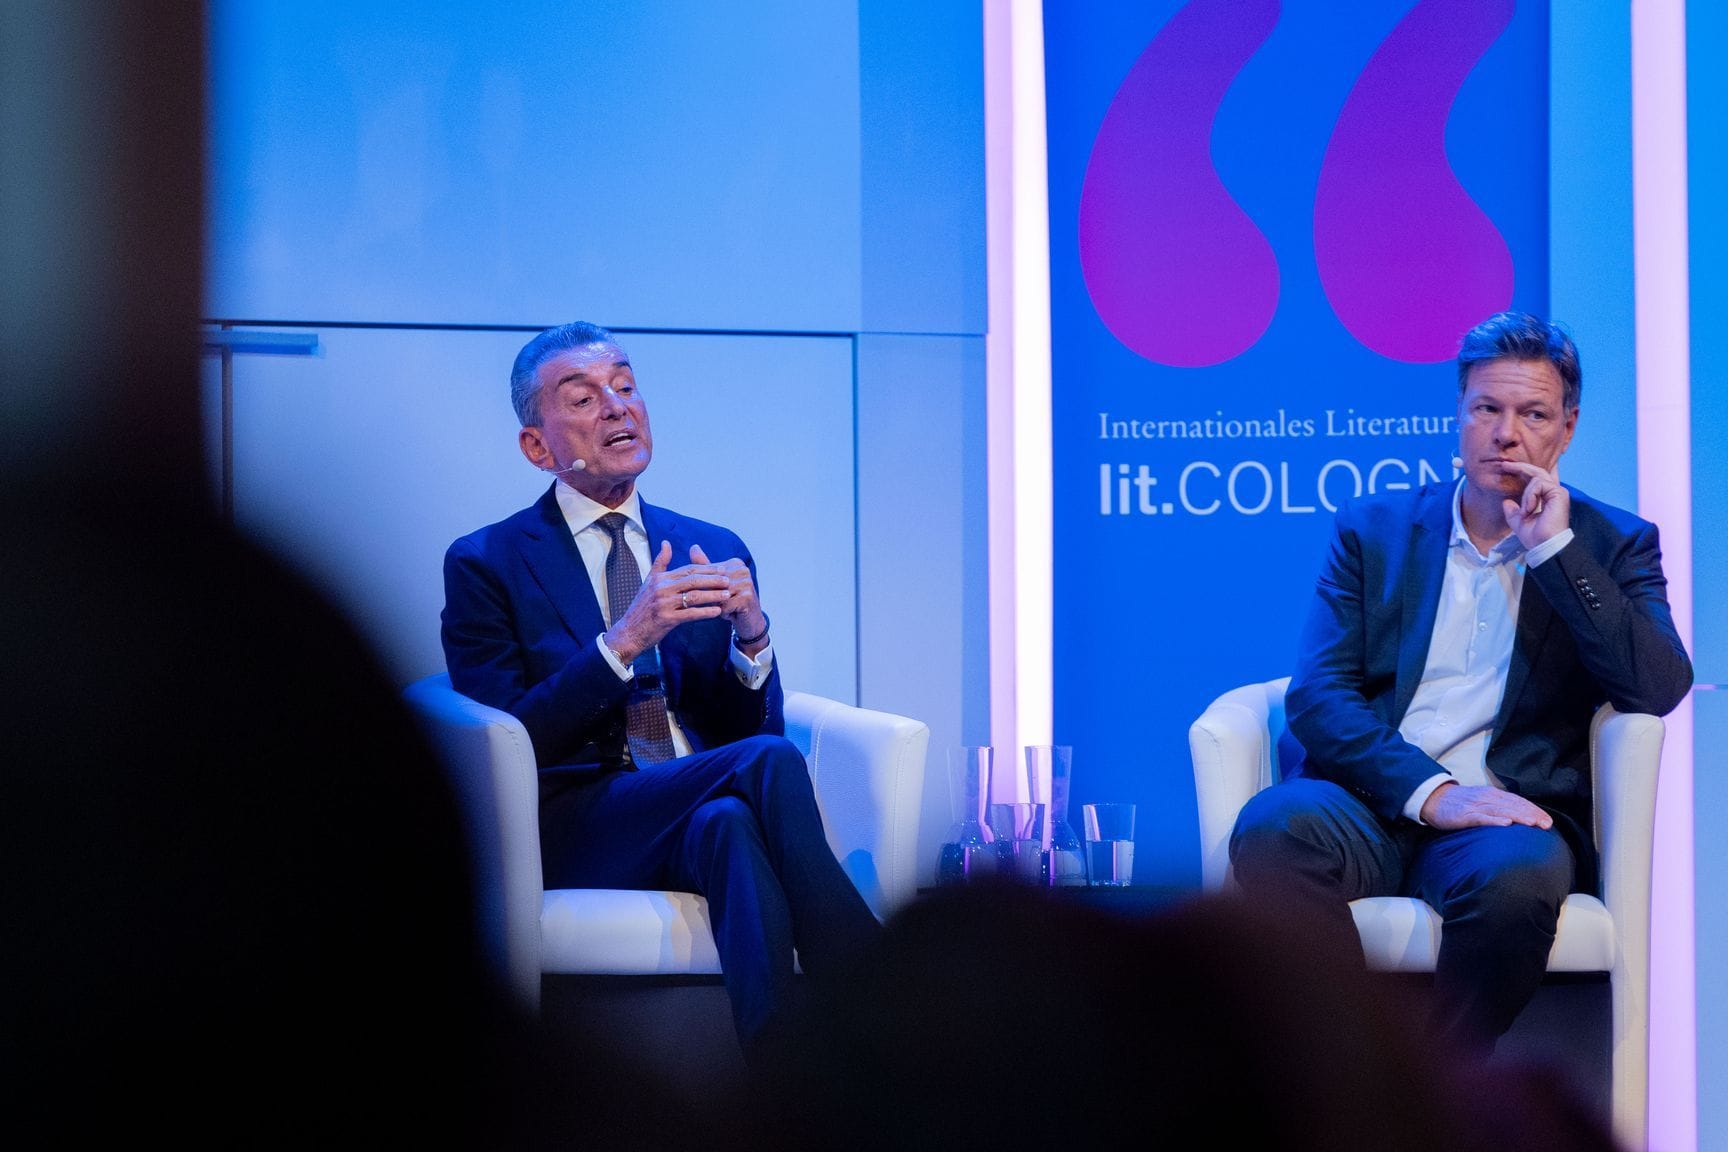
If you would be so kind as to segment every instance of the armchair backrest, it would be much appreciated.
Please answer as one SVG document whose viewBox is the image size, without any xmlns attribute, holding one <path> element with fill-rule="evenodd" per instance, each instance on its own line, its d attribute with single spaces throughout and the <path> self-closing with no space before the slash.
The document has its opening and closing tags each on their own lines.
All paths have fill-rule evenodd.
<svg viewBox="0 0 1728 1152">
<path fill-rule="evenodd" d="M 1214 891 L 1225 886 L 1229 876 L 1228 840 L 1238 812 L 1253 794 L 1278 779 L 1277 742 L 1284 729 L 1284 694 L 1290 679 L 1286 677 L 1248 684 L 1231 690 L 1217 698 L 1189 728 L 1189 742 L 1195 777 L 1204 888 Z"/>
<path fill-rule="evenodd" d="M 830 847 L 874 912 L 881 918 L 911 901 L 917 891 L 918 835 L 929 732 L 927 724 L 906 717 L 858 707 L 809 693 L 787 690 L 785 701 L 786 735 L 806 757 Z"/>
</svg>

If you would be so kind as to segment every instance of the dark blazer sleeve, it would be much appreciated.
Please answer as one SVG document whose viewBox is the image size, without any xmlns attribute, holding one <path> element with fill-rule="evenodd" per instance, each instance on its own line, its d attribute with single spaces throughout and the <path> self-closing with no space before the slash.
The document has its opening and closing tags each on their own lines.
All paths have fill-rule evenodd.
<svg viewBox="0 0 1728 1152">
<path fill-rule="evenodd" d="M 483 538 L 465 537 L 449 547 L 444 562 L 445 603 L 442 633 L 447 665 L 454 688 L 476 700 L 515 715 L 527 729 L 541 767 L 565 763 L 599 763 L 601 747 L 618 743 L 623 705 L 629 689 L 593 643 L 573 644 L 549 607 L 542 596 L 526 594 L 515 585 L 529 579 Z"/>
<path fill-rule="evenodd" d="M 1331 780 L 1358 796 L 1381 820 L 1394 821 L 1418 786 L 1444 769 L 1423 751 L 1402 737 L 1391 714 L 1401 640 L 1399 589 L 1384 565 L 1391 541 L 1384 538 L 1384 526 L 1362 520 L 1348 504 L 1335 517 L 1333 533 L 1301 638 L 1286 700 L 1287 724 L 1303 751 L 1301 774 Z"/>
<path fill-rule="evenodd" d="M 1595 510 L 1575 504 L 1573 540 L 1551 559 L 1527 572 L 1572 635 L 1579 660 L 1617 711 L 1665 715 L 1675 709 L 1692 686 L 1694 671 L 1674 625 L 1668 603 L 1657 526 L 1642 520 L 1624 535 L 1587 521 Z M 1585 532 L 1618 540 L 1603 560 L 1593 553 L 1585 538 Z"/>
</svg>

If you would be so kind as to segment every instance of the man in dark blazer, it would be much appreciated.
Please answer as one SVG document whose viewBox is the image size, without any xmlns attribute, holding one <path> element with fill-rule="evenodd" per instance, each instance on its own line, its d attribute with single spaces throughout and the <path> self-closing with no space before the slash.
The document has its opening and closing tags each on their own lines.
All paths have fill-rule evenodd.
<svg viewBox="0 0 1728 1152">
<path fill-rule="evenodd" d="M 1588 729 L 1599 705 L 1665 716 L 1691 688 L 1692 666 L 1670 618 L 1656 526 L 1559 483 L 1556 466 L 1576 427 L 1582 382 L 1577 350 L 1563 329 L 1527 314 L 1501 313 L 1466 333 L 1458 359 L 1459 483 L 1367 497 L 1341 507 L 1288 690 L 1284 781 L 1256 795 L 1239 816 L 1230 845 L 1233 872 L 1246 891 L 1311 901 L 1326 929 L 1355 938 L 1347 901 L 1375 895 L 1415 895 L 1436 907 L 1445 924 L 1435 977 L 1437 1025 L 1471 1050 L 1486 1055 L 1531 997 L 1542 978 L 1566 894 L 1596 887 Z"/>
<path fill-rule="evenodd" d="M 705 894 L 737 1031 L 752 1059 L 781 1023 L 794 985 L 794 949 L 801 969 L 817 978 L 850 965 L 876 936 L 879 924 L 828 848 L 805 761 L 784 735 L 783 694 L 750 554 L 734 532 L 642 502 L 634 484 L 653 456 L 649 417 L 628 358 L 610 331 L 577 322 L 541 332 L 523 347 L 512 370 L 512 401 L 520 421 L 519 447 L 529 462 L 557 478 L 535 505 L 453 542 L 446 555 L 442 640 L 456 690 L 516 716 L 529 732 L 539 765 L 542 862 L 548 886 L 688 890 Z"/>
</svg>

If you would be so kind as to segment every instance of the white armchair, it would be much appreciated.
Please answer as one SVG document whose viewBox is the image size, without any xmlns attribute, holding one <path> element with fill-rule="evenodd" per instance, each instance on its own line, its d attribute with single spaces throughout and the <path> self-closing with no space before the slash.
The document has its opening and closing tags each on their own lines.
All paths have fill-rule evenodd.
<svg viewBox="0 0 1728 1152">
<path fill-rule="evenodd" d="M 538 837 L 536 760 L 527 732 L 516 718 L 456 692 L 444 673 L 412 682 L 403 693 L 451 773 L 469 819 L 478 890 L 489 941 L 506 979 L 528 1006 L 539 1007 L 542 974 L 673 975 L 719 973 L 705 898 L 688 892 L 586 889 L 544 890 Z M 879 919 L 910 901 L 916 893 L 918 827 L 929 729 L 921 722 L 791 690 L 785 696 L 787 735 L 806 756 L 830 846 Z"/>
<path fill-rule="evenodd" d="M 1657 774 L 1665 728 L 1660 716 L 1618 713 L 1605 704 L 1593 718 L 1591 737 L 1596 842 L 1601 858 L 1599 895 L 1572 894 L 1563 905 L 1548 968 L 1552 972 L 1608 972 L 1612 1008 L 1612 1121 L 1617 1137 L 1630 1149 L 1644 1148 L 1648 1086 L 1648 991 L 1651 872 Z M 1228 842 L 1238 811 L 1255 792 L 1279 779 L 1277 744 L 1284 727 L 1285 678 L 1238 687 L 1216 698 L 1190 727 L 1189 740 L 1197 797 L 1204 887 L 1215 890 L 1230 884 Z M 1369 967 L 1385 971 L 1432 972 L 1443 928 L 1437 912 L 1415 898 L 1379 897 L 1354 901 L 1351 907 Z"/>
</svg>

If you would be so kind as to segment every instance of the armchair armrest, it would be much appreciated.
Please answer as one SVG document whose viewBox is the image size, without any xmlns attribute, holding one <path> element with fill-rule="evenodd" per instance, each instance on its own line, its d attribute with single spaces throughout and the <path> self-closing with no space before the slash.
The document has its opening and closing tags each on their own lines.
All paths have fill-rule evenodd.
<svg viewBox="0 0 1728 1152">
<path fill-rule="evenodd" d="M 410 684 L 402 693 L 441 758 L 453 782 L 467 818 L 478 911 L 486 944 L 504 979 L 531 1003 L 539 1002 L 542 946 L 541 927 L 543 880 L 539 848 L 537 767 L 530 737 L 513 715 L 480 703 L 453 690 L 447 674 L 435 674 Z"/>
<path fill-rule="evenodd" d="M 1198 811 L 1203 886 L 1210 891 L 1222 888 L 1228 879 L 1228 841 L 1239 811 L 1255 793 L 1271 784 L 1276 740 L 1273 727 L 1282 728 L 1283 697 L 1289 677 L 1238 687 L 1218 697 L 1188 729 Z"/>
<path fill-rule="evenodd" d="M 883 919 L 915 897 L 919 824 L 929 732 L 927 724 L 902 716 L 861 708 L 808 693 L 788 691 L 784 699 L 787 735 L 806 757 L 831 849 L 874 912 Z"/>
<path fill-rule="evenodd" d="M 1591 729 L 1591 759 L 1594 776 L 1595 836 L 1600 856 L 1603 902 L 1617 923 L 1635 924 L 1648 922 L 1651 890 L 1654 820 L 1660 758 L 1666 730 L 1661 718 L 1647 713 L 1618 713 L 1606 703 L 1596 712 Z"/>
</svg>

